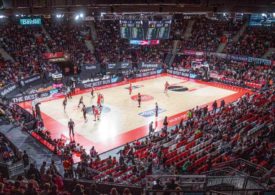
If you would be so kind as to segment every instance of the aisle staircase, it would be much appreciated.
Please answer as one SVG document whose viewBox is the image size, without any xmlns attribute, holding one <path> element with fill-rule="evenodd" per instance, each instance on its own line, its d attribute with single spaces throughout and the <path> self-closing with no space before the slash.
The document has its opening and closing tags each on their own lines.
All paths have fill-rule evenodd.
<svg viewBox="0 0 275 195">
<path fill-rule="evenodd" d="M 97 35 L 95 26 L 95 22 L 94 21 L 90 21 L 89 25 L 91 29 L 91 32 L 92 40 L 97 40 Z"/>
<path fill-rule="evenodd" d="M 46 39 L 48 40 L 52 40 L 51 36 L 50 35 L 46 30 L 43 24 L 41 26 L 42 32 L 46 35 Z M 47 52 L 51 52 L 50 48 L 48 46 L 46 41 L 45 47 L 46 45 L 47 51 Z"/>
<path fill-rule="evenodd" d="M 220 43 L 220 44 L 217 49 L 216 51 L 217 53 L 221 53 L 225 51 L 224 50 L 228 44 L 234 43 L 238 42 L 240 38 L 244 33 L 248 25 L 248 22 L 245 22 L 240 29 L 237 34 L 233 37 L 231 41 L 229 40 L 225 43 Z"/>
<path fill-rule="evenodd" d="M 0 56 L 2 56 L 5 60 L 9 60 L 13 62 L 14 62 L 14 59 L 2 48 L 0 48 Z"/>
<path fill-rule="evenodd" d="M 92 42 L 90 41 L 92 40 L 85 40 L 85 44 L 88 49 L 91 53 L 94 53 L 94 47 Z"/>
<path fill-rule="evenodd" d="M 168 66 L 171 66 L 173 64 L 175 57 L 177 53 L 178 48 L 177 50 L 177 48 L 179 43 L 179 40 L 174 40 L 173 43 L 173 48 L 170 54 L 169 52 L 166 57 L 165 62 Z"/>
<path fill-rule="evenodd" d="M 186 30 L 184 34 L 184 38 L 185 40 L 189 39 L 192 35 L 192 29 L 195 22 L 195 20 L 190 20 L 188 23 Z"/>
<path fill-rule="evenodd" d="M 245 31 L 248 25 L 248 22 L 245 22 L 237 34 L 233 37 L 232 41 L 235 42 L 237 42 L 243 34 Z"/>
<path fill-rule="evenodd" d="M 270 58 L 271 57 L 274 52 L 275 54 L 275 48 L 269 48 L 265 53 L 263 56 L 263 58 Z"/>
<path fill-rule="evenodd" d="M 224 52 L 223 51 L 225 48 L 227 44 L 228 43 L 220 43 L 216 51 L 218 53 Z"/>
</svg>

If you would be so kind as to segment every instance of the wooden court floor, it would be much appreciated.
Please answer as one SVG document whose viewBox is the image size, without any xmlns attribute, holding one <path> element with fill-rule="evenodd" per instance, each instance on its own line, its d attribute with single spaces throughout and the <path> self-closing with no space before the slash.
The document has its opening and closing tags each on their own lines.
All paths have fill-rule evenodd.
<svg viewBox="0 0 275 195">
<path fill-rule="evenodd" d="M 170 75 L 164 74 L 140 79 L 136 79 L 119 83 L 96 88 L 95 97 L 92 98 L 89 90 L 78 91 L 70 101 L 69 99 L 65 113 L 62 106 L 63 97 L 54 98 L 44 101 L 40 105 L 45 126 L 50 132 L 53 138 L 58 138 L 62 137 L 70 140 L 67 124 L 71 117 L 75 123 L 75 142 L 82 144 L 88 151 L 93 145 L 101 153 L 129 142 L 148 135 L 148 126 L 151 121 L 154 121 L 157 129 L 161 128 L 162 121 L 165 116 L 168 116 L 170 126 L 177 124 L 180 120 L 186 116 L 186 111 L 197 106 L 212 105 L 214 100 L 218 100 L 225 99 L 226 103 L 234 101 L 247 92 L 247 90 L 222 84 L 216 83 L 198 81 Z M 81 96 L 83 96 L 85 106 L 90 110 L 92 105 L 96 105 L 97 97 L 97 93 L 103 94 L 104 98 L 103 110 L 99 121 L 95 121 L 91 111 L 87 114 L 88 121 L 84 120 L 81 110 L 82 105 L 78 109 L 78 103 Z M 168 90 L 167 94 L 164 93 L 164 85 L 166 81 L 171 85 L 179 89 L 187 87 L 187 91 L 180 90 L 176 91 Z M 139 92 L 144 98 L 139 109 L 135 98 Z M 156 119 L 154 111 L 156 102 L 158 103 L 159 109 L 159 115 Z M 23 107 L 30 111 L 30 102 L 21 103 L 22 108 Z M 128 89 L 130 81 L 133 87 L 132 95 L 129 95 Z"/>
</svg>

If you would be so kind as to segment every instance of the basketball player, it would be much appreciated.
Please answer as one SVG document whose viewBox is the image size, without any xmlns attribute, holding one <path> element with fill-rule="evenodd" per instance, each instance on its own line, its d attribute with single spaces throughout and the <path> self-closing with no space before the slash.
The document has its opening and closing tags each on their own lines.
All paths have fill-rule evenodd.
<svg viewBox="0 0 275 195">
<path fill-rule="evenodd" d="M 104 98 L 102 94 L 98 93 L 97 105 L 100 110 L 102 109 L 102 105 L 104 102 Z"/>
<path fill-rule="evenodd" d="M 101 105 L 101 96 L 99 92 L 97 95 L 97 106 L 100 107 Z"/>
<path fill-rule="evenodd" d="M 94 88 L 92 86 L 91 93 L 92 98 L 94 98 Z"/>
<path fill-rule="evenodd" d="M 96 106 L 92 105 L 92 110 L 94 117 L 94 121 L 99 120 L 99 110 Z"/>
<path fill-rule="evenodd" d="M 130 83 L 129 88 L 129 95 L 133 94 L 132 93 L 132 83 Z"/>
<path fill-rule="evenodd" d="M 138 102 L 138 106 L 140 109 L 141 103 L 141 95 L 142 94 L 138 93 L 138 100 L 137 98 Z"/>
<path fill-rule="evenodd" d="M 156 101 L 155 106 L 155 117 L 158 117 L 159 107 L 158 108 L 158 103 Z"/>
<path fill-rule="evenodd" d="M 169 84 L 166 80 L 165 86 L 164 93 L 167 94 L 169 85 Z"/>
<path fill-rule="evenodd" d="M 68 123 L 69 133 L 70 137 L 72 133 L 73 137 L 74 137 L 74 127 L 75 125 L 73 120 L 71 118 L 69 122 Z"/>
<path fill-rule="evenodd" d="M 66 111 L 67 99 L 66 95 L 65 98 L 63 101 L 64 113 Z"/>
<path fill-rule="evenodd" d="M 80 104 L 84 105 L 83 101 L 83 97 L 82 95 L 79 101 L 78 107 L 79 109 Z"/>
<path fill-rule="evenodd" d="M 86 123 L 87 121 L 87 116 L 86 118 L 87 110 L 87 109 L 85 105 L 83 103 L 83 109 L 82 107 L 83 116 Z"/>
<path fill-rule="evenodd" d="M 151 121 L 149 125 L 149 136 L 152 137 L 150 136 L 154 133 L 155 129 L 153 127 L 153 121 Z"/>
</svg>

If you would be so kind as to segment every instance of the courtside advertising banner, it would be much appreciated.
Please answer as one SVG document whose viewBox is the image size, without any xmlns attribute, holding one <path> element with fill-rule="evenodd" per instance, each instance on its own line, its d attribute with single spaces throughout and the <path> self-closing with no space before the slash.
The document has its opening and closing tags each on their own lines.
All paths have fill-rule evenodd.
<svg viewBox="0 0 275 195">
<path fill-rule="evenodd" d="M 17 88 L 17 85 L 15 84 L 9 84 L 7 85 L 6 85 L 0 89 L 0 93 L 2 97 L 3 96 L 7 95 L 7 94 L 12 92 L 13 91 Z"/>
<path fill-rule="evenodd" d="M 101 72 L 100 71 L 100 65 L 98 64 L 84 64 L 83 67 L 84 67 L 84 71 L 95 73 Z"/>
<path fill-rule="evenodd" d="M 47 52 L 48 53 L 43 53 L 43 58 L 46 59 L 51 59 L 60 58 L 64 58 L 64 52 L 57 52 L 53 53 Z"/>
<path fill-rule="evenodd" d="M 158 63 L 149 63 L 143 62 L 139 64 L 139 68 L 146 69 L 158 69 L 162 68 L 162 65 Z"/>
</svg>

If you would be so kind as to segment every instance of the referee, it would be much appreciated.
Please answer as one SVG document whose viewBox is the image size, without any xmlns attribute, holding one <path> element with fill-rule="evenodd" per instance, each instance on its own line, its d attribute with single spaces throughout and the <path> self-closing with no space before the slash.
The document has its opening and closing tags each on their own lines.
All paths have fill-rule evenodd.
<svg viewBox="0 0 275 195">
<path fill-rule="evenodd" d="M 68 123 L 69 133 L 70 137 L 72 133 L 73 137 L 74 137 L 74 128 L 75 124 L 73 120 L 71 118 Z"/>
<path fill-rule="evenodd" d="M 159 109 L 157 101 L 155 104 L 155 117 L 158 117 Z"/>
</svg>

